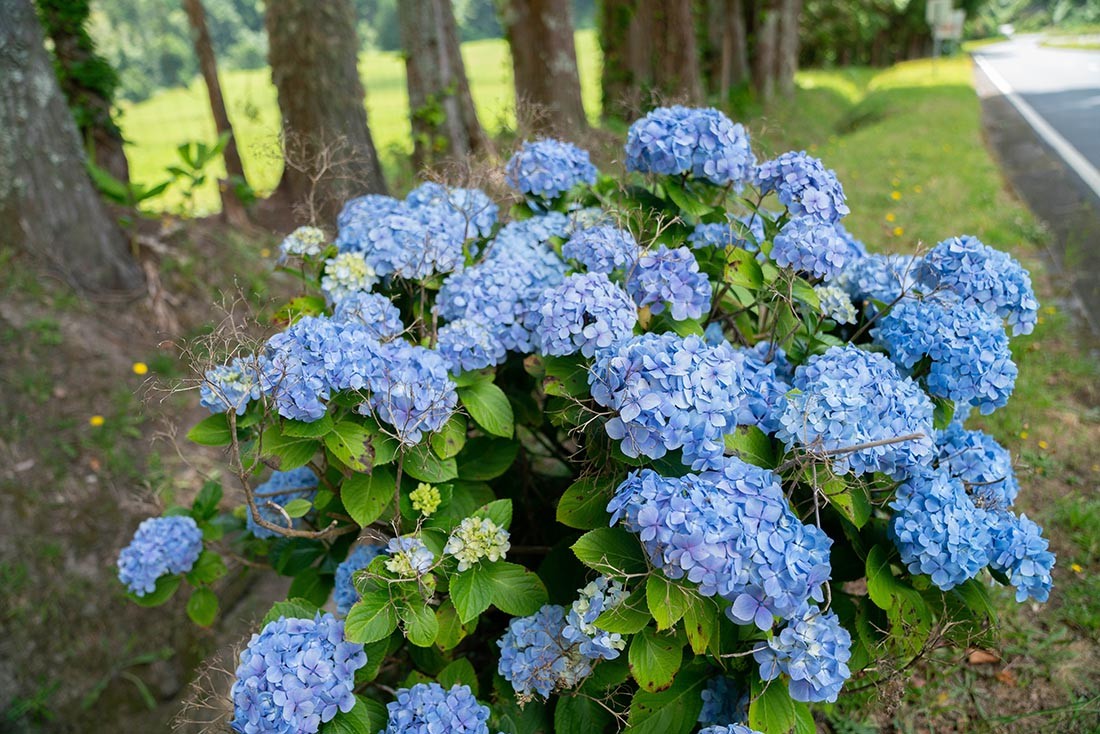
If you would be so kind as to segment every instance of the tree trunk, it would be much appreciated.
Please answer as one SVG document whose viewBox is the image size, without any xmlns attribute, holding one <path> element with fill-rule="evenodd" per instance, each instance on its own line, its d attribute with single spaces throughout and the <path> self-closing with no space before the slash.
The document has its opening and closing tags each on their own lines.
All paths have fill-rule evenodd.
<svg viewBox="0 0 1100 734">
<path fill-rule="evenodd" d="M 581 95 L 569 0 L 507 0 L 502 7 L 502 21 L 512 54 L 517 106 L 517 114 L 521 127 L 534 131 L 566 135 L 584 130 L 587 126 Z"/>
<path fill-rule="evenodd" d="M 781 0 L 756 0 L 758 4 L 754 16 L 754 24 L 753 85 L 762 101 L 767 102 L 774 98 L 778 50 L 779 7 Z"/>
<path fill-rule="evenodd" d="M 358 48 L 354 10 L 350 0 L 327 0 L 319 3 L 308 0 L 267 0 L 266 23 L 269 42 L 269 60 L 283 120 L 285 170 L 275 194 L 276 200 L 302 206 L 305 217 L 314 222 L 332 218 L 346 199 L 366 193 L 386 193 L 386 186 L 368 125 L 363 88 L 357 69 Z"/>
<path fill-rule="evenodd" d="M 706 48 L 700 53 L 706 90 L 724 103 L 728 102 L 733 88 L 749 80 L 749 68 L 747 51 L 744 10 L 742 0 L 705 0 L 699 22 L 703 24 L 702 35 L 706 40 Z"/>
<path fill-rule="evenodd" d="M 676 102 L 688 105 L 700 105 L 703 98 L 692 0 L 647 0 L 646 4 L 652 6 L 652 17 L 648 26 L 650 33 L 650 66 L 653 90 L 662 104 Z"/>
<path fill-rule="evenodd" d="M 487 147 L 488 142 L 477 117 L 460 51 L 457 28 L 450 0 L 404 0 L 398 4 L 400 30 L 405 54 L 410 114 L 414 145 L 413 163 L 417 169 L 449 160 L 458 161 Z"/>
<path fill-rule="evenodd" d="M 111 116 L 111 98 L 118 81 L 113 68 L 96 52 L 94 42 L 88 34 L 85 27 L 90 11 L 88 0 L 37 0 L 37 8 L 47 36 L 52 41 L 59 85 L 73 113 L 81 136 L 96 165 L 124 183 L 129 182 L 129 170 L 121 133 Z"/>
<path fill-rule="evenodd" d="M 106 211 L 85 170 L 85 160 L 76 126 L 59 88 L 31 0 L 0 0 L 0 80 L 0 141 L 0 229 L 6 245 L 10 241 L 47 261 L 74 285 L 95 292 L 134 290 L 142 281 L 139 269 L 128 253 L 128 241 Z"/>
<path fill-rule="evenodd" d="M 240 225 L 247 222 L 247 216 L 234 191 L 234 182 L 247 183 L 222 92 L 218 75 L 216 59 L 206 23 L 205 11 L 201 0 L 183 0 L 183 5 L 189 21 L 194 48 L 207 89 L 212 113 L 219 136 L 228 133 L 229 137 L 223 153 L 228 180 L 219 182 L 223 211 L 227 219 L 233 224 Z"/>
<path fill-rule="evenodd" d="M 784 95 L 791 95 L 794 91 L 795 85 L 794 80 L 798 65 L 800 26 L 800 20 L 802 8 L 802 0 L 781 0 L 777 50 L 777 71 L 776 75 L 778 91 Z"/>
<path fill-rule="evenodd" d="M 598 33 L 603 59 L 601 78 L 602 115 L 604 119 L 633 120 L 640 111 L 639 71 L 636 67 L 632 48 L 632 36 L 636 34 L 636 0 L 603 0 L 598 7 Z"/>
</svg>

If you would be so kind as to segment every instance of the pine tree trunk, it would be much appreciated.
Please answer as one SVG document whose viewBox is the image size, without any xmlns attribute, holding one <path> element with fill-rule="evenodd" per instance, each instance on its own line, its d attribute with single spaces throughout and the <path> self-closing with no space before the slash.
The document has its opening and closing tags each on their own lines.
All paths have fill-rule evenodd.
<svg viewBox="0 0 1100 734">
<path fill-rule="evenodd" d="M 692 0 L 647 0 L 646 4 L 652 6 L 652 15 L 648 27 L 650 31 L 650 58 L 653 89 L 662 104 L 674 102 L 689 105 L 700 105 L 703 98 Z"/>
<path fill-rule="evenodd" d="M 798 66 L 800 23 L 802 7 L 802 0 L 781 0 L 778 39 L 776 80 L 779 93 L 785 95 L 789 95 L 793 93 L 795 86 L 794 79 Z"/>
<path fill-rule="evenodd" d="M 368 125 L 363 88 L 357 69 L 358 47 L 354 10 L 350 0 L 268 0 L 265 22 L 269 41 L 269 59 L 283 121 L 285 168 L 275 195 L 276 201 L 301 206 L 303 216 L 314 223 L 331 219 L 346 199 L 366 193 L 386 193 L 386 186 Z"/>
<path fill-rule="evenodd" d="M 121 132 L 111 116 L 112 102 L 101 89 L 112 89 L 117 83 L 117 77 L 106 61 L 95 52 L 94 43 L 84 28 L 91 10 L 87 0 L 37 0 L 36 5 L 47 35 L 53 44 L 53 56 L 58 68 L 58 78 L 61 90 L 76 115 L 77 126 L 87 150 L 91 152 L 95 164 L 123 183 L 129 182 L 129 170 Z M 94 74 L 102 86 L 98 89 L 82 82 L 85 74 Z"/>
<path fill-rule="evenodd" d="M 778 52 L 779 8 L 781 0 L 756 0 L 757 4 L 754 16 L 754 51 L 752 59 L 753 76 L 753 85 L 762 101 L 767 102 L 774 98 Z"/>
<path fill-rule="evenodd" d="M 85 159 L 76 125 L 58 85 L 31 0 L 0 0 L 0 77 L 5 83 L 0 85 L 0 228 L 5 244 L 14 243 L 47 262 L 74 285 L 93 292 L 130 291 L 141 285 L 142 277 L 134 260 L 128 255 L 128 241 L 106 211 L 85 170 Z"/>
<path fill-rule="evenodd" d="M 222 93 L 218 75 L 216 59 L 206 23 L 205 11 L 201 0 L 183 0 L 183 5 L 191 28 L 192 40 L 207 90 L 212 113 L 219 136 L 228 133 L 229 137 L 223 152 L 228 181 L 219 182 L 223 211 L 229 221 L 239 225 L 247 222 L 247 214 L 233 190 L 232 182 L 234 178 L 241 182 L 247 182 Z"/>
<path fill-rule="evenodd" d="M 405 54 L 411 123 L 414 145 L 413 163 L 417 169 L 447 161 L 458 161 L 487 147 L 488 142 L 477 117 L 460 51 L 457 28 L 450 0 L 404 0 L 398 4 L 400 30 Z"/>
<path fill-rule="evenodd" d="M 566 136 L 584 130 L 587 126 L 581 95 L 569 0 L 507 0 L 502 6 L 501 19 L 511 50 L 517 103 L 517 114 L 522 128 Z"/>
</svg>

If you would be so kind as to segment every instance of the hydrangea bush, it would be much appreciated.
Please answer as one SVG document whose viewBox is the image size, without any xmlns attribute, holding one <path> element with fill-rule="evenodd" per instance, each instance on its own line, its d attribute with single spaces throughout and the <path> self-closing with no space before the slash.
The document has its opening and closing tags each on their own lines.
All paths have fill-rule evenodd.
<svg viewBox="0 0 1100 734">
<path fill-rule="evenodd" d="M 1047 599 L 1054 560 L 1038 526 L 1012 508 L 1020 489 L 1009 453 L 989 435 L 965 426 L 973 408 L 984 415 L 1007 403 L 1016 378 L 1008 337 L 1031 330 L 1038 309 L 1027 273 L 1015 260 L 969 236 L 948 238 L 924 255 L 874 255 L 841 224 L 849 210 L 840 180 L 822 162 L 800 151 L 758 163 L 745 130 L 713 109 L 658 109 L 630 127 L 622 177 L 599 174 L 584 151 L 551 139 L 524 144 L 505 169 L 522 202 L 504 213 L 484 192 L 425 183 L 402 200 L 369 195 L 347 203 L 331 231 L 299 229 L 284 242 L 279 267 L 302 277 L 304 291 L 274 315 L 274 330 L 255 354 L 237 354 L 205 373 L 200 396 L 211 414 L 188 434 L 196 443 L 226 447 L 233 509 L 213 481 L 191 505 L 145 522 L 119 558 L 119 577 L 138 604 L 163 604 L 186 580 L 192 619 L 209 626 L 217 615 L 216 585 L 229 554 L 291 578 L 288 600 L 275 605 L 241 656 L 232 695 L 237 732 L 496 732 L 776 733 L 814 731 L 812 707 L 835 701 L 853 681 L 860 687 L 881 684 L 932 645 L 968 643 L 989 628 L 991 588 L 1011 585 L 1018 601 Z"/>
</svg>

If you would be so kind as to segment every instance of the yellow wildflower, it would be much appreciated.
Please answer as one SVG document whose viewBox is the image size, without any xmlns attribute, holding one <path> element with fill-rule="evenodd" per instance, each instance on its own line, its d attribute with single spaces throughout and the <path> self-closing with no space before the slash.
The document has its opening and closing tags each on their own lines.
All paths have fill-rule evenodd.
<svg viewBox="0 0 1100 734">
<path fill-rule="evenodd" d="M 885 215 L 885 217 L 886 221 L 892 223 L 896 221 L 896 216 L 894 213 L 890 212 Z"/>
<path fill-rule="evenodd" d="M 92 415 L 89 419 L 89 424 L 93 427 L 100 427 L 104 425 L 105 421 L 104 416 L 96 414 L 97 415 Z"/>
<path fill-rule="evenodd" d="M 149 369 L 146 363 L 140 361 L 133 363 L 132 368 L 133 373 L 137 375 L 144 375 L 148 373 Z"/>
</svg>

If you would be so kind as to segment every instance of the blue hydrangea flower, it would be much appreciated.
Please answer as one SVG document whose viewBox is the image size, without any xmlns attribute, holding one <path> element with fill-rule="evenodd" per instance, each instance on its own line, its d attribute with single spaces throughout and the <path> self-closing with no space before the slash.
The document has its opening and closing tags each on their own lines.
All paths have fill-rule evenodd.
<svg viewBox="0 0 1100 734">
<path fill-rule="evenodd" d="M 749 691 L 739 689 L 729 676 L 719 675 L 709 679 L 701 695 L 703 704 L 697 721 L 705 726 L 725 732 L 725 728 L 737 722 L 748 720 Z"/>
<path fill-rule="evenodd" d="M 759 245 L 766 237 L 763 217 L 755 212 L 744 216 L 728 215 L 729 223 L 709 223 L 697 225 L 688 237 L 689 244 L 695 249 L 706 247 L 724 248 L 729 247 L 738 247 L 753 252 L 759 251 Z"/>
<path fill-rule="evenodd" d="M 273 399 L 278 413 L 285 418 L 310 422 L 319 420 L 327 410 L 325 403 L 330 394 L 325 363 L 327 348 L 336 338 L 336 328 L 329 319 L 321 317 L 304 317 L 283 332 L 273 335 L 266 344 L 266 355 L 260 375 L 260 382 L 264 393 Z"/>
<path fill-rule="evenodd" d="M 337 233 L 336 244 L 340 252 L 362 251 L 366 245 L 366 235 L 370 228 L 374 226 L 375 221 L 402 209 L 402 203 L 393 197 L 370 194 L 352 199 L 345 203 L 337 218 Z"/>
<path fill-rule="evenodd" d="M 202 551 L 202 533 L 193 519 L 185 516 L 170 516 L 146 519 L 139 526 L 129 545 L 121 551 L 118 560 L 118 578 L 135 596 L 142 597 L 154 591 L 157 579 L 166 574 L 181 574 L 189 572 Z"/>
<path fill-rule="evenodd" d="M 763 364 L 775 364 L 777 375 L 787 382 L 793 379 L 794 367 L 787 357 L 785 350 L 772 342 L 762 341 L 755 344 L 751 350 Z"/>
<path fill-rule="evenodd" d="M 967 494 L 961 481 L 941 470 L 918 472 L 898 487 L 896 498 L 890 505 L 895 512 L 890 525 L 890 533 L 903 561 L 913 574 L 927 574 L 938 588 L 948 590 L 977 575 L 989 562 L 990 535 L 984 517 Z"/>
<path fill-rule="evenodd" d="M 722 725 L 708 726 L 700 729 L 698 734 L 764 734 L 747 726 L 739 724 L 729 724 L 727 725 Z"/>
<path fill-rule="evenodd" d="M 686 174 L 717 185 L 733 184 L 736 191 L 740 191 L 756 163 L 747 134 L 742 125 L 733 123 L 721 112 L 712 108 L 692 108 L 674 106 L 657 108 L 632 124 L 628 132 L 626 147 L 626 164 L 628 170 L 661 175 Z"/>
<path fill-rule="evenodd" d="M 507 163 L 505 173 L 508 184 L 525 196 L 548 200 L 554 200 L 577 185 L 584 184 L 592 185 L 596 182 L 597 170 L 590 160 L 588 152 L 566 142 L 550 139 L 541 139 L 534 142 L 525 142 Z"/>
<path fill-rule="evenodd" d="M 408 193 L 405 202 L 415 209 L 427 207 L 443 207 L 453 210 L 463 222 L 462 231 L 463 239 L 488 236 L 497 222 L 499 207 L 487 194 L 479 189 L 458 188 L 446 187 L 433 182 L 425 182 Z"/>
<path fill-rule="evenodd" d="M 405 329 L 399 310 L 389 298 L 377 293 L 363 293 L 359 292 L 348 296 L 337 303 L 331 321 L 338 323 L 354 322 L 366 328 L 368 334 L 380 341 L 387 341 L 400 335 Z"/>
<path fill-rule="evenodd" d="M 327 238 L 323 231 L 317 227 L 305 226 L 296 229 L 283 240 L 280 245 L 281 259 L 285 259 L 289 257 L 314 257 L 320 254 L 327 244 Z"/>
<path fill-rule="evenodd" d="M 213 413 L 224 413 L 232 410 L 239 416 L 245 413 L 250 402 L 259 399 L 262 393 L 255 359 L 234 358 L 231 362 L 206 371 L 200 390 L 200 404 Z"/>
<path fill-rule="evenodd" d="M 834 280 L 835 285 L 844 288 L 856 306 L 863 306 L 870 314 L 878 310 L 869 303 L 872 299 L 887 305 L 892 303 L 904 294 L 912 294 L 919 284 L 918 275 L 921 259 L 905 255 L 884 255 L 872 254 L 851 261 Z"/>
<path fill-rule="evenodd" d="M 1012 359 L 1008 338 L 1000 320 L 975 306 L 955 303 L 939 298 L 904 298 L 879 320 L 878 324 L 871 332 L 876 341 L 888 349 L 894 362 L 908 370 L 927 357 L 931 364 L 926 380 L 929 392 L 934 395 L 977 407 L 983 415 L 1005 405 L 1013 391 L 1018 370 Z"/>
<path fill-rule="evenodd" d="M 435 681 L 397 690 L 396 700 L 387 705 L 388 719 L 386 727 L 380 734 L 489 734 L 488 722 L 490 709 L 478 702 L 469 686 L 456 684 L 447 690 Z"/>
<path fill-rule="evenodd" d="M 438 329 L 436 349 L 449 364 L 451 373 L 456 374 L 500 364 L 505 360 L 507 352 L 504 346 L 491 330 L 477 321 L 463 318 L 446 324 Z"/>
<path fill-rule="evenodd" d="M 930 288 L 948 290 L 958 295 L 964 304 L 973 304 L 1006 320 L 1015 335 L 1031 333 L 1037 321 L 1038 305 L 1028 271 L 1008 254 L 985 245 L 974 236 L 961 236 L 942 241 L 924 257 L 919 275 Z"/>
<path fill-rule="evenodd" d="M 354 673 L 368 662 L 362 645 L 345 641 L 344 623 L 330 614 L 317 614 L 314 619 L 280 618 L 267 624 L 259 634 L 254 634 L 241 656 L 231 694 L 234 705 L 233 730 L 241 734 L 314 734 L 340 712 L 348 713 L 355 705 Z"/>
<path fill-rule="evenodd" d="M 580 653 L 578 645 L 562 637 L 566 624 L 565 608 L 555 605 L 545 605 L 536 614 L 526 617 L 516 617 L 511 620 L 507 631 L 497 644 L 501 651 L 497 670 L 512 686 L 520 703 L 531 700 L 536 694 L 545 698 L 550 696 L 553 692 L 572 688 L 591 673 L 593 661 Z"/>
<path fill-rule="evenodd" d="M 341 563 L 336 567 L 333 597 L 339 614 L 345 617 L 360 597 L 354 583 L 354 574 L 370 565 L 373 560 L 385 550 L 382 546 L 370 544 L 363 544 L 355 547 Z"/>
<path fill-rule="evenodd" d="M 528 219 L 513 221 L 503 226 L 488 246 L 485 255 L 486 262 L 503 260 L 539 269 L 541 279 L 556 273 L 560 276 L 564 275 L 566 265 L 550 246 L 549 242 L 555 238 L 564 238 L 570 236 L 572 229 L 570 219 L 560 212 L 551 211 Z"/>
<path fill-rule="evenodd" d="M 823 354 L 812 357 L 795 371 L 793 385 L 797 390 L 787 396 L 787 404 L 781 418 L 782 426 L 777 435 L 790 448 L 798 444 L 818 451 L 841 452 L 830 455 L 833 469 L 840 474 L 882 472 L 901 480 L 911 471 L 930 462 L 934 453 L 932 403 L 914 381 L 903 376 L 885 356 L 847 345 L 831 348 Z M 919 438 L 849 451 L 844 450 L 857 445 L 898 438 L 919 433 Z"/>
<path fill-rule="evenodd" d="M 332 303 L 337 303 L 353 295 L 369 292 L 378 281 L 375 271 L 367 262 L 362 253 L 354 252 L 341 253 L 325 262 L 325 268 L 321 283 L 322 290 Z"/>
<path fill-rule="evenodd" d="M 284 506 L 294 499 L 313 500 L 319 480 L 312 470 L 307 467 L 300 467 L 286 472 L 274 471 L 269 479 L 255 488 L 255 500 L 261 517 L 269 523 L 288 528 L 301 528 L 301 518 L 292 519 L 289 525 L 286 517 L 275 505 Z M 247 528 L 255 537 L 263 539 L 281 537 L 277 532 L 259 525 L 252 514 L 250 508 L 247 508 Z"/>
<path fill-rule="evenodd" d="M 369 409 L 366 405 L 360 407 L 361 413 L 371 411 L 376 418 L 392 426 L 398 439 L 405 445 L 418 444 L 424 434 L 438 431 L 450 418 L 457 406 L 457 394 L 454 383 L 449 379 L 449 364 L 441 354 L 427 348 L 411 345 L 401 339 L 381 345 L 378 362 L 368 380 L 370 391 Z"/>
<path fill-rule="evenodd" d="M 593 356 L 597 350 L 608 347 L 629 337 L 637 321 L 637 311 L 626 292 L 602 273 L 571 274 L 559 285 L 544 291 L 539 302 L 537 335 L 541 352 L 548 355 L 563 356 L 579 352 L 587 357 Z"/>
<path fill-rule="evenodd" d="M 699 266 L 690 249 L 686 247 L 671 249 L 662 244 L 655 250 L 649 250 L 642 254 L 635 267 L 631 271 L 625 287 L 639 307 L 649 307 L 652 314 L 661 314 L 668 306 L 673 320 L 702 319 L 711 309 L 711 284 L 706 274 L 699 271 Z"/>
<path fill-rule="evenodd" d="M 565 259 L 580 262 L 588 271 L 609 274 L 616 270 L 627 271 L 633 267 L 639 256 L 639 247 L 632 234 L 627 230 L 611 225 L 599 225 L 577 231 L 562 247 L 562 255 Z"/>
<path fill-rule="evenodd" d="M 624 601 L 628 594 L 621 583 L 603 575 L 579 590 L 579 597 L 570 607 L 565 619 L 566 623 L 561 633 L 564 640 L 577 645 L 580 655 L 593 660 L 603 659 L 610 660 L 617 658 L 626 645 L 626 641 L 621 634 L 608 632 L 597 627 L 594 622 L 604 612 L 614 608 Z"/>
<path fill-rule="evenodd" d="M 810 216 L 796 216 L 784 225 L 774 238 L 771 256 L 778 265 L 811 275 L 815 278 L 831 279 L 837 276 L 851 260 L 852 256 L 849 246 L 839 235 L 832 224 Z"/>
<path fill-rule="evenodd" d="M 992 512 L 993 517 L 990 523 L 990 533 L 992 540 L 990 552 L 990 565 L 1008 576 L 1011 584 L 1016 588 L 1016 602 L 1022 602 L 1029 598 L 1042 602 L 1047 601 L 1052 585 L 1052 570 L 1056 557 L 1048 550 L 1049 543 L 1042 535 L 1042 528 L 1022 514 L 1018 517 L 1009 512 L 1001 510 Z"/>
<path fill-rule="evenodd" d="M 367 262 L 380 277 L 394 275 L 409 279 L 418 280 L 461 270 L 465 264 L 466 219 L 449 206 L 425 206 L 414 208 L 406 204 L 402 208 L 375 220 L 364 236 L 362 250 Z"/>
<path fill-rule="evenodd" d="M 823 585 L 830 577 L 829 550 L 832 540 L 815 526 L 803 525 L 789 508 L 776 474 L 727 456 L 717 470 L 670 479 L 648 469 L 633 473 L 620 485 L 608 507 L 613 523 L 621 521 L 628 530 L 638 534 L 653 564 L 671 579 L 684 578 L 698 584 L 699 593 L 706 596 L 720 595 L 731 603 L 726 613 L 738 624 L 751 624 L 770 630 L 774 617 L 791 618 L 809 599 L 823 600 Z"/>
<path fill-rule="evenodd" d="M 387 545 L 387 551 L 391 557 L 386 561 L 387 569 L 403 578 L 410 578 L 419 576 L 429 572 L 435 561 L 435 556 L 427 547 L 420 538 L 409 535 L 392 538 Z"/>
<path fill-rule="evenodd" d="M 834 171 L 825 168 L 820 160 L 808 155 L 805 151 L 797 152 L 792 151 L 759 165 L 755 172 L 755 180 L 761 194 L 776 192 L 780 202 L 795 216 L 808 216 L 827 223 L 835 223 L 849 213 L 843 189 Z"/>
<path fill-rule="evenodd" d="M 847 245 L 851 262 L 869 255 L 866 245 L 864 243 L 849 232 L 841 221 L 838 221 L 833 224 L 837 234 Z"/>
<path fill-rule="evenodd" d="M 739 368 L 741 387 L 745 395 L 737 414 L 737 424 L 741 426 L 756 426 L 769 435 L 777 432 L 781 426 L 781 417 L 785 407 L 786 394 L 790 389 L 791 370 L 784 351 L 778 348 L 770 350 L 770 344 L 761 341 L 752 349 L 735 349 L 735 360 Z"/>
<path fill-rule="evenodd" d="M 988 509 L 997 508 L 1003 509 L 1012 506 L 1020 489 L 1013 468 L 1011 454 L 990 435 L 979 430 L 966 430 L 961 423 L 953 423 L 937 437 L 938 467 L 950 475 L 961 480 L 977 506 Z"/>
<path fill-rule="evenodd" d="M 839 324 L 856 324 L 857 316 L 856 309 L 846 291 L 836 285 L 820 285 L 813 288 L 819 300 L 821 313 Z"/>
<path fill-rule="evenodd" d="M 851 635 L 840 623 L 836 614 L 808 605 L 797 618 L 791 620 L 781 632 L 768 640 L 766 646 L 758 647 L 753 656 L 760 666 L 760 675 L 763 680 L 774 680 L 782 674 L 789 676 L 789 690 L 792 699 L 803 702 L 835 702 L 844 683 L 850 676 L 848 665 L 851 655 Z"/>
</svg>

